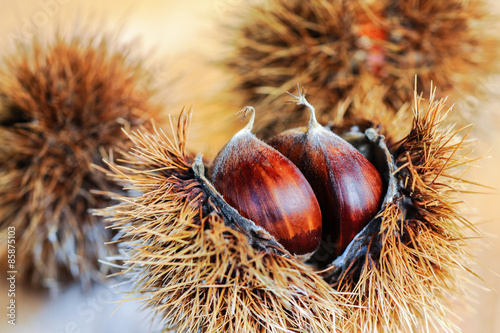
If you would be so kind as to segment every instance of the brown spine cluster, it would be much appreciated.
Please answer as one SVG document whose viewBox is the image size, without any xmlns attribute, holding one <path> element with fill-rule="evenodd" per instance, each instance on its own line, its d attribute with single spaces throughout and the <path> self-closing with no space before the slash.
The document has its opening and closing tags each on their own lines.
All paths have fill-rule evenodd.
<svg viewBox="0 0 500 333">
<path fill-rule="evenodd" d="M 233 50 L 223 62 L 234 76 L 233 91 L 240 92 L 244 103 L 273 110 L 260 118 L 257 123 L 257 134 L 267 138 L 289 128 L 300 126 L 304 120 L 303 113 L 284 103 L 283 91 L 291 90 L 298 82 L 308 87 L 310 95 L 315 96 L 318 121 L 325 123 L 334 119 L 337 124 L 344 120 L 360 121 L 357 109 L 373 102 L 372 98 L 378 98 L 377 102 L 395 112 L 413 98 L 414 78 L 418 74 L 418 86 L 426 95 L 430 94 L 430 82 L 441 88 L 439 97 L 449 96 L 464 106 L 461 117 L 454 116 L 455 120 L 468 123 L 462 119 L 470 116 L 471 108 L 464 105 L 484 94 L 483 85 L 488 75 L 498 72 L 499 40 L 492 28 L 496 21 L 485 9 L 485 2 L 481 0 L 468 1 L 456 0 L 433 1 L 429 0 L 408 1 L 404 0 L 361 1 L 353 0 L 314 0 L 305 2 L 298 0 L 271 0 L 242 10 L 240 24 L 235 27 L 231 43 Z"/>
<path fill-rule="evenodd" d="M 2 101 L 0 108 L 0 221 L 0 228 L 3 233 L 11 226 L 16 227 L 18 272 L 33 285 L 43 285 L 54 289 L 67 280 L 78 279 L 86 286 L 93 280 L 101 279 L 110 268 L 97 263 L 99 258 L 104 258 L 114 251 L 104 244 L 111 239 L 111 231 L 105 229 L 100 219 L 89 213 L 89 209 L 108 206 L 111 201 L 97 195 L 93 191 L 119 191 L 119 187 L 107 180 L 102 174 L 94 172 L 91 164 L 102 165 L 102 156 L 112 157 L 112 150 L 127 149 L 131 145 L 123 142 L 122 127 L 129 130 L 141 125 L 147 119 L 157 116 L 159 109 L 152 100 L 153 93 L 145 83 L 146 76 L 140 59 L 134 60 L 127 46 L 116 46 L 103 33 L 92 37 L 82 33 L 69 39 L 58 35 L 53 41 L 43 43 L 36 40 L 28 45 L 20 45 L 15 53 L 5 56 L 2 63 L 0 94 Z"/>
</svg>

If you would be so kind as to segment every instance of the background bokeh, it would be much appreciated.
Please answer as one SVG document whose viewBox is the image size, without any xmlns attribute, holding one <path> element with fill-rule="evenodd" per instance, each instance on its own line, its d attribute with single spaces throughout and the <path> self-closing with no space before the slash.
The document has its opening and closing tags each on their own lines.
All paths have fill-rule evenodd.
<svg viewBox="0 0 500 333">
<path fill-rule="evenodd" d="M 237 7 L 253 0 L 166 0 L 160 1 L 104 0 L 0 0 L 0 55 L 12 52 L 14 39 L 27 42 L 35 35 L 51 33 L 56 26 L 61 26 L 63 31 L 70 31 L 74 26 L 90 23 L 94 29 L 120 30 L 123 41 L 135 41 L 151 61 L 150 70 L 152 84 L 160 88 L 168 113 L 176 115 L 184 105 L 195 108 L 191 144 L 204 153 L 213 153 L 220 145 L 220 137 L 215 143 L 205 136 L 204 125 L 219 126 L 215 118 L 211 124 L 206 124 L 206 119 L 195 115 L 203 113 L 208 100 L 225 84 L 226 77 L 210 63 L 217 60 L 227 48 L 222 42 L 225 32 L 221 26 L 231 21 L 231 14 Z M 0 332 L 142 332 L 155 331 L 146 312 L 141 311 L 139 302 L 128 302 L 119 307 L 120 294 L 116 294 L 111 286 L 100 286 L 84 295 L 78 285 L 72 286 L 57 298 L 53 298 L 45 291 L 17 290 L 17 325 L 13 327 L 7 324 L 5 313 L 8 300 L 5 273 L 1 272 L 0 285 L 0 306 L 1 310 Z M 473 250 L 478 262 L 470 266 L 484 281 L 475 279 L 470 291 L 471 299 L 467 307 L 456 313 L 456 323 L 465 332 L 500 332 L 500 238 L 500 225 L 497 211 L 500 207 L 500 196 L 490 190 L 476 187 L 477 191 L 490 193 L 485 195 L 464 194 L 464 199 L 470 211 L 470 219 L 479 226 L 485 237 L 474 241 L 475 246 Z M 468 175 L 469 179 L 500 190 L 500 78 L 492 76 L 487 80 L 487 87 L 493 94 L 491 100 L 480 102 L 472 136 L 478 140 L 474 144 L 476 156 L 486 156 Z M 500 13 L 500 1 L 490 0 L 492 12 Z M 233 100 L 237 107 L 243 107 Z"/>
</svg>

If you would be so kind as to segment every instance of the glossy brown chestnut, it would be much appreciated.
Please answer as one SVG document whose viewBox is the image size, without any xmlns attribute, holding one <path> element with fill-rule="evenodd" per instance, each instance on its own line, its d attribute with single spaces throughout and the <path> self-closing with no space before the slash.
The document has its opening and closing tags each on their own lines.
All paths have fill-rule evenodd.
<svg viewBox="0 0 500 333">
<path fill-rule="evenodd" d="M 215 187 L 222 195 L 227 203 L 236 209 L 243 216 L 269 232 L 286 249 L 293 254 L 300 255 L 310 254 L 318 248 L 321 239 L 322 221 L 320 207 L 312 189 L 308 182 L 296 166 L 279 152 L 257 138 L 251 131 L 255 117 L 255 110 L 251 108 L 246 108 L 253 113 L 250 122 L 229 141 L 217 155 L 212 165 L 209 176 Z"/>
<path fill-rule="evenodd" d="M 313 106 L 307 102 L 304 96 L 294 96 L 299 99 L 298 104 L 305 105 L 311 110 L 311 116 L 308 128 L 304 127 L 288 130 L 272 138 L 269 143 L 294 163 L 304 175 L 311 185 L 315 193 L 321 208 L 323 220 L 323 227 L 322 242 L 320 248 L 314 257 L 321 262 L 327 262 L 341 254 L 355 236 L 376 214 L 381 205 L 383 184 L 380 175 L 374 166 L 350 144 L 317 122 Z"/>
</svg>

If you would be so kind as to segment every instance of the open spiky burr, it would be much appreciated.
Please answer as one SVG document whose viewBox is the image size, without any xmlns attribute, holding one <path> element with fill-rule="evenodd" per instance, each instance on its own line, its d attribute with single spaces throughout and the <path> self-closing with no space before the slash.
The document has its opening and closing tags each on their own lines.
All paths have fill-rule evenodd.
<svg viewBox="0 0 500 333">
<path fill-rule="evenodd" d="M 258 223 L 228 212 L 227 204 L 204 174 L 213 166 L 206 164 L 187 148 L 187 132 L 192 113 L 182 112 L 178 118 L 176 134 L 170 137 L 161 131 L 138 130 L 128 133 L 134 147 L 124 155 L 120 163 L 109 162 L 109 176 L 137 195 L 112 195 L 121 203 L 98 211 L 118 234 L 123 263 L 121 274 L 131 281 L 130 298 L 140 299 L 164 321 L 164 329 L 182 332 L 207 331 L 247 332 L 408 331 L 431 330 L 456 331 L 448 312 L 449 301 L 461 296 L 463 284 L 460 273 L 467 270 L 463 263 L 467 255 L 466 229 L 475 229 L 463 216 L 454 195 L 468 182 L 462 179 L 462 170 L 470 161 L 462 132 L 445 125 L 444 120 L 448 113 L 445 100 L 436 100 L 433 89 L 428 102 L 416 95 L 412 113 L 402 110 L 410 120 L 410 128 L 398 142 L 390 137 L 401 137 L 401 129 L 380 121 L 393 118 L 393 111 L 375 104 L 365 108 L 376 108 L 378 116 L 372 119 L 376 126 L 368 128 L 362 124 L 356 127 L 339 123 L 330 128 L 353 145 L 376 167 L 383 179 L 384 197 L 380 210 L 352 240 L 343 253 L 324 267 L 290 254 L 264 229 L 257 227 Z M 383 128 L 387 139 L 375 128 Z"/>
</svg>

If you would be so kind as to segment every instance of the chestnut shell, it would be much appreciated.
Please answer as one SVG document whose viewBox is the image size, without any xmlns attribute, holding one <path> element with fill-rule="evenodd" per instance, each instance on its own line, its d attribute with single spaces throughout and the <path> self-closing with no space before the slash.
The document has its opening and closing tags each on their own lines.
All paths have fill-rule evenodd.
<svg viewBox="0 0 500 333">
<path fill-rule="evenodd" d="M 313 260 L 320 264 L 327 264 L 340 255 L 354 238 L 376 214 L 380 207 L 383 197 L 383 186 L 381 176 L 374 166 L 359 152 L 350 144 L 326 128 L 319 126 L 307 128 L 297 128 L 286 131 L 272 138 L 268 143 L 292 161 L 301 171 L 309 182 L 315 193 L 321 208 L 323 221 L 323 228 L 321 247 L 314 255 Z"/>
<path fill-rule="evenodd" d="M 320 206 L 310 185 L 304 176 L 294 164 L 273 148 L 258 139 L 248 130 L 244 129 L 238 133 L 226 144 L 213 161 L 209 176 L 214 186 L 222 195 L 227 203 L 238 210 L 241 215 L 267 230 L 286 249 L 293 254 L 298 255 L 310 254 L 316 250 L 320 244 L 322 229 L 322 220 Z"/>
</svg>

